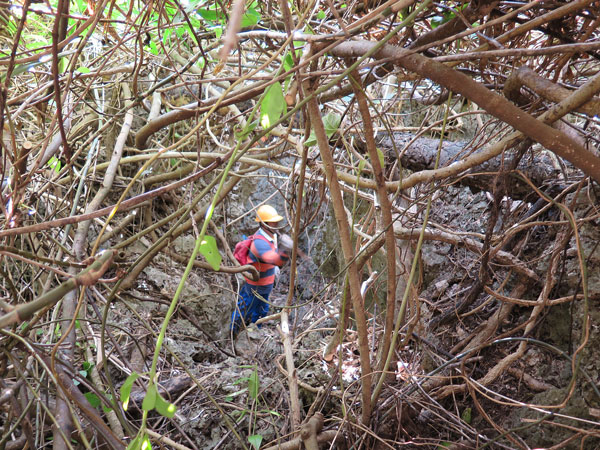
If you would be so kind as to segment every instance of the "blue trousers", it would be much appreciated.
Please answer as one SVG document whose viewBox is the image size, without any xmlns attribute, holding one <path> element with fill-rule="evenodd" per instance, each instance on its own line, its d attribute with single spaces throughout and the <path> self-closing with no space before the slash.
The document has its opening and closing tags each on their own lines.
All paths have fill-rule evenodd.
<svg viewBox="0 0 600 450">
<path fill-rule="evenodd" d="M 263 301 L 262 299 L 268 300 L 270 294 L 273 288 L 273 284 L 262 286 L 249 285 L 246 281 L 241 287 L 238 299 L 237 308 L 232 312 L 231 327 L 234 333 L 238 332 L 244 322 L 246 324 L 257 322 L 255 321 L 268 315 L 269 309 L 269 304 Z"/>
</svg>

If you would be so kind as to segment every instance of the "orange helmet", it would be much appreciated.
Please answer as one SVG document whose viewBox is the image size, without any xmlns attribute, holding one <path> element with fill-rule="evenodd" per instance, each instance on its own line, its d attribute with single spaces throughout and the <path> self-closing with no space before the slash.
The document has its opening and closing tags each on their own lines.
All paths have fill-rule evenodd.
<svg viewBox="0 0 600 450">
<path fill-rule="evenodd" d="M 257 210 L 256 222 L 278 222 L 284 219 L 278 214 L 274 207 L 270 205 L 265 204 L 260 206 Z"/>
</svg>

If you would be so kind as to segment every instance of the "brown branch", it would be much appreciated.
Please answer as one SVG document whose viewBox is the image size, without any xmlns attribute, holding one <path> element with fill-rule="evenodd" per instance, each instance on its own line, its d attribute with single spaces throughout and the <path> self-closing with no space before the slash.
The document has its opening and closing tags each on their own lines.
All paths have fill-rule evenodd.
<svg viewBox="0 0 600 450">
<path fill-rule="evenodd" d="M 32 317 L 35 312 L 45 307 L 56 304 L 66 294 L 79 286 L 89 286 L 95 284 L 110 266 L 116 251 L 108 250 L 102 253 L 90 266 L 79 274 L 63 283 L 40 297 L 34 301 L 16 306 L 12 311 L 5 315 L 0 317 L 0 328 L 4 328 L 13 324 L 22 322 Z"/>
<path fill-rule="evenodd" d="M 418 54 L 410 54 L 407 50 L 390 45 L 386 45 L 373 55 L 374 58 L 389 59 L 408 70 L 415 72 L 447 88 L 468 98 L 493 115 L 554 152 L 569 161 L 582 171 L 596 180 L 600 182 L 600 159 L 564 133 L 549 126 L 514 105 L 503 97 L 493 92 L 471 78 L 442 64 Z M 351 41 L 341 43 L 329 51 L 336 56 L 345 57 L 357 57 L 363 55 L 373 48 L 377 43 L 368 41 Z"/>
<path fill-rule="evenodd" d="M 371 382 L 372 378 L 369 347 L 368 342 L 368 334 L 364 306 L 360 292 L 360 282 L 358 268 L 355 261 L 348 219 L 345 212 L 343 198 L 335 169 L 335 165 L 317 101 L 313 96 L 307 103 L 308 111 L 312 127 L 315 132 L 319 149 L 332 199 L 332 204 L 339 234 L 345 262 L 348 267 L 350 293 L 357 325 L 362 381 L 362 421 L 366 426 L 369 422 L 372 410 L 371 399 Z M 305 95 L 309 96 L 315 91 L 309 82 L 305 80 Z"/>
<path fill-rule="evenodd" d="M 357 69 L 350 74 L 350 79 L 358 105 L 362 120 L 365 141 L 377 188 L 377 196 L 381 206 L 382 222 L 379 229 L 385 230 L 385 244 L 387 264 L 387 286 L 386 309 L 384 333 L 382 340 L 381 360 L 378 367 L 384 377 L 387 369 L 385 365 L 391 342 L 392 334 L 394 328 L 396 296 L 396 242 L 393 228 L 392 207 L 385 185 L 385 179 L 375 140 L 375 134 L 364 87 L 359 84 L 360 75 Z M 380 391 L 375 391 L 371 400 L 375 405 Z"/>
<path fill-rule="evenodd" d="M 492 58 L 536 56 L 570 53 L 573 52 L 585 52 L 600 49 L 600 42 L 586 42 L 588 43 L 567 44 L 535 49 L 531 48 L 519 48 L 483 51 L 473 51 L 457 54 L 440 56 L 433 59 L 439 62 L 445 62 L 468 61 L 480 59 Z"/>
<path fill-rule="evenodd" d="M 454 36 L 467 28 L 467 24 L 458 17 L 454 17 L 453 19 L 437 27 L 429 32 L 422 35 L 413 42 L 410 47 L 415 48 L 421 47 L 449 37 Z M 489 14 L 492 10 L 499 2 L 498 0 L 482 0 L 478 1 L 471 1 L 469 4 L 461 13 L 468 22 L 472 23 Z"/>
<path fill-rule="evenodd" d="M 104 216 L 110 214 L 117 205 L 112 205 L 90 213 L 82 214 L 28 226 L 3 230 L 0 231 L 0 238 L 2 237 L 42 231 Z M 224 161 L 220 158 L 218 158 L 207 167 L 183 179 L 166 186 L 139 195 L 120 203 L 119 211 L 125 211 L 149 199 L 151 199 L 196 180 L 209 173 L 217 167 Z"/>
<path fill-rule="evenodd" d="M 503 93 L 510 100 L 518 104 L 529 103 L 520 91 L 521 87 L 525 86 L 546 99 L 557 103 L 563 101 L 571 95 L 573 91 L 562 87 L 539 75 L 533 70 L 528 67 L 524 66 L 513 72 L 507 79 L 504 85 Z M 589 116 L 600 115 L 600 98 L 594 97 L 584 104 L 575 109 L 580 112 Z"/>
</svg>

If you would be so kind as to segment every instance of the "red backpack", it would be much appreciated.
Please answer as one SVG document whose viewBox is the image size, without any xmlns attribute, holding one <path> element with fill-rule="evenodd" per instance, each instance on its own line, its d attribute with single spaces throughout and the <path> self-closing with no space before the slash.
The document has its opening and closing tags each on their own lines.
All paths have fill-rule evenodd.
<svg viewBox="0 0 600 450">
<path fill-rule="evenodd" d="M 253 262 L 250 258 L 249 254 L 252 243 L 256 238 L 260 238 L 264 240 L 263 236 L 256 235 L 252 235 L 247 238 L 237 243 L 235 246 L 233 254 L 234 256 L 241 265 L 245 265 L 250 264 Z"/>
</svg>

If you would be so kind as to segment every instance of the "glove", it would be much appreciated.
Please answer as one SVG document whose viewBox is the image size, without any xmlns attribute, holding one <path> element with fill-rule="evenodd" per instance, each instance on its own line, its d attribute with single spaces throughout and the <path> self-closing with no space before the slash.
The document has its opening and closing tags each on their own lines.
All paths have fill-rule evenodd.
<svg viewBox="0 0 600 450">
<path fill-rule="evenodd" d="M 278 246 L 282 251 L 289 254 L 292 250 L 293 245 L 293 241 L 289 235 L 285 234 L 284 234 L 280 236 L 280 238 Z"/>
</svg>

